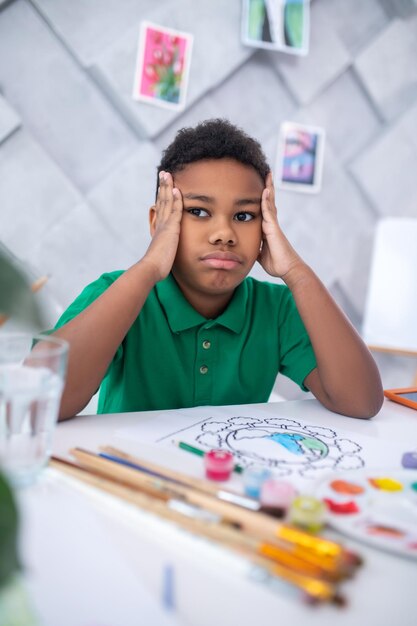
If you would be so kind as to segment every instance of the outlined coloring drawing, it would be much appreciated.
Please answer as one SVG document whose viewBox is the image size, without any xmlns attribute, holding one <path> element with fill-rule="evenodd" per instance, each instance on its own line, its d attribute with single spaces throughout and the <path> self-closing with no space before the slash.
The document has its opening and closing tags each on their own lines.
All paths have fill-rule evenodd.
<svg viewBox="0 0 417 626">
<path fill-rule="evenodd" d="M 206 450 L 217 448 L 229 450 L 233 453 L 237 462 L 247 468 L 253 465 L 266 467 L 274 471 L 274 475 L 282 477 L 293 475 L 308 479 L 316 479 L 320 471 L 325 471 L 361 469 L 366 463 L 361 455 L 362 446 L 349 438 L 338 436 L 336 432 L 330 428 L 303 424 L 293 419 L 274 417 L 259 418 L 255 417 L 236 416 L 220 421 L 213 417 L 204 420 L 163 437 L 159 441 L 176 438 L 180 434 L 182 440 Z"/>
</svg>

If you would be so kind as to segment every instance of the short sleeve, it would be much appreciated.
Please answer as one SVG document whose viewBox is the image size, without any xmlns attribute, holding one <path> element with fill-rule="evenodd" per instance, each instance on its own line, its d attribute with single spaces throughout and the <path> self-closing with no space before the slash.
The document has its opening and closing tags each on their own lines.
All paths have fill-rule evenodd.
<svg viewBox="0 0 417 626">
<path fill-rule="evenodd" d="M 80 294 L 64 312 L 57 322 L 53 330 L 47 331 L 48 334 L 62 327 L 74 318 L 84 310 L 101 295 L 105 292 L 108 287 L 124 272 L 122 271 L 118 271 L 104 274 L 95 281 L 86 286 Z M 118 360 L 122 357 L 123 349 L 122 345 L 120 345 L 112 361 Z"/>
</svg>

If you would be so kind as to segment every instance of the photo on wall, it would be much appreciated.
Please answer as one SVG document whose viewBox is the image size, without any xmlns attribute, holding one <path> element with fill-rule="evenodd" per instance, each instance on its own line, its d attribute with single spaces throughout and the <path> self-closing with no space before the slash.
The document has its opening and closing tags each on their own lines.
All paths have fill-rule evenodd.
<svg viewBox="0 0 417 626">
<path fill-rule="evenodd" d="M 296 55 L 307 55 L 309 47 L 310 15 L 310 0 L 243 0 L 242 11 L 242 40 L 244 44 L 254 47 L 285 52 Z"/>
<path fill-rule="evenodd" d="M 278 143 L 276 166 L 276 185 L 282 189 L 312 193 L 316 193 L 320 190 L 321 186 L 324 153 L 325 133 L 323 128 L 286 121 L 281 124 Z"/>
<path fill-rule="evenodd" d="M 161 107 L 182 110 L 185 105 L 193 40 L 193 35 L 170 29 L 147 22 L 141 22 L 137 58 L 132 98 L 136 100 L 144 101 Z"/>
</svg>

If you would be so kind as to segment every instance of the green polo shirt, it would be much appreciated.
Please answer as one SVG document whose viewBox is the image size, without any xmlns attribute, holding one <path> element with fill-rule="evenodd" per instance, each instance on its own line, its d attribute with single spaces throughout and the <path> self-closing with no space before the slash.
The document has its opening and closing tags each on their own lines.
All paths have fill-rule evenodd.
<svg viewBox="0 0 417 626">
<path fill-rule="evenodd" d="M 142 309 L 116 353 L 101 384 L 98 405 L 98 413 L 157 410 L 206 405 L 245 404 L 267 401 L 279 371 L 303 387 L 304 378 L 317 366 L 313 350 L 289 289 L 285 286 L 258 281 L 248 276 L 237 288 L 226 310 L 217 319 L 206 319 L 195 310 L 184 297 L 171 274 L 152 289 Z M 56 326 L 61 327 L 83 310 L 112 284 L 123 273 L 119 271 L 102 275 L 98 280 L 87 286 L 61 317 Z"/>
</svg>

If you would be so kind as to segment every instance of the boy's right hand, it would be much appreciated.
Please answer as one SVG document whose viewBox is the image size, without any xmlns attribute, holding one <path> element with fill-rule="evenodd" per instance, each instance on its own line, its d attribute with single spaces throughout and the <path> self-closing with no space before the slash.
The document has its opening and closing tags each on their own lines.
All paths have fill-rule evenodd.
<svg viewBox="0 0 417 626">
<path fill-rule="evenodd" d="M 159 188 L 155 205 L 151 208 L 150 221 L 152 240 L 150 245 L 142 261 L 148 263 L 155 274 L 154 279 L 157 282 L 167 277 L 172 267 L 177 252 L 183 208 L 182 196 L 180 190 L 174 186 L 172 175 L 167 172 L 161 171 L 159 175 Z"/>
</svg>

